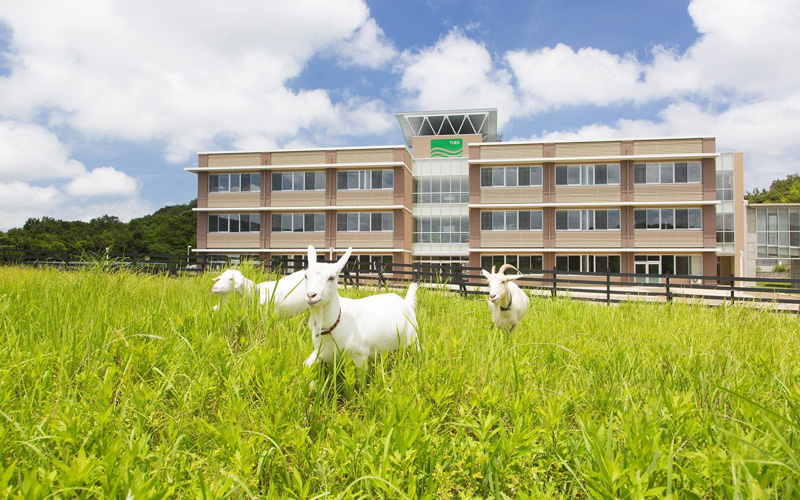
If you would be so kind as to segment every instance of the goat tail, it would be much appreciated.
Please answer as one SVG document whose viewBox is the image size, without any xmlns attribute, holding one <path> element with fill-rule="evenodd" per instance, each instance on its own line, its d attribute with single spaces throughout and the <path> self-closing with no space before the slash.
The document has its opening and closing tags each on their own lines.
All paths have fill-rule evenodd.
<svg viewBox="0 0 800 500">
<path fill-rule="evenodd" d="M 410 306 L 412 310 L 416 310 L 416 295 L 418 288 L 418 284 L 415 282 L 412 282 L 409 286 L 405 298 L 406 303 Z"/>
</svg>

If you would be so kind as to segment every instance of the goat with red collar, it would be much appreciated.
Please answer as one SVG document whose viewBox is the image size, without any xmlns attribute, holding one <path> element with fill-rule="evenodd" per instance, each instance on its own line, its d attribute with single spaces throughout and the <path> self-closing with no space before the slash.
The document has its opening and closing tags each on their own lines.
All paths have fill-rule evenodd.
<svg viewBox="0 0 800 500">
<path fill-rule="evenodd" d="M 381 352 L 394 350 L 417 343 L 417 325 L 415 313 L 417 284 L 411 283 L 404 299 L 393 293 L 379 294 L 359 299 L 341 298 L 338 293 L 338 276 L 346 264 L 351 254 L 351 248 L 334 264 L 318 263 L 314 247 L 310 245 L 308 249 L 308 267 L 305 280 L 306 300 L 309 306 L 310 315 L 308 324 L 311 330 L 314 350 L 304 363 L 309 367 L 320 360 L 328 364 L 332 363 L 337 353 L 348 353 L 356 366 L 363 368 L 366 361 Z"/>
</svg>

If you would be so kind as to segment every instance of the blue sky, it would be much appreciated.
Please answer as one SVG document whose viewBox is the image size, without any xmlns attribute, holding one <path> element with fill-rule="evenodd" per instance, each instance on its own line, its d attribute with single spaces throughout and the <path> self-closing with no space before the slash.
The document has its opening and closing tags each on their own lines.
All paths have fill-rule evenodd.
<svg viewBox="0 0 800 500">
<path fill-rule="evenodd" d="M 198 151 L 401 144 L 403 138 L 393 113 L 398 111 L 496 106 L 504 140 L 542 140 L 697 135 L 716 135 L 718 150 L 745 152 L 746 190 L 799 171 L 800 71 L 792 62 L 800 59 L 800 3 L 795 0 L 587 1 L 499 1 L 411 0 L 406 2 L 233 0 L 229 2 L 77 0 L 45 0 L 34 2 L 13 1 L 0 3 L 0 221 L 0 230 L 21 226 L 27 218 L 45 216 L 87 220 L 107 213 L 127 220 L 196 197 L 196 177 L 182 169 L 196 165 Z"/>
</svg>

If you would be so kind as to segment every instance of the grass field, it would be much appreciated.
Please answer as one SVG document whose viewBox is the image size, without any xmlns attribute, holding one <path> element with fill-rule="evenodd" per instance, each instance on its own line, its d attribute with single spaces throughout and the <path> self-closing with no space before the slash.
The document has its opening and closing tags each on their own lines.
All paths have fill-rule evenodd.
<svg viewBox="0 0 800 500">
<path fill-rule="evenodd" d="M 209 278 L 172 278 L 103 273 L 101 269 L 67 272 L 0 267 L 0 497 L 158 498 L 162 497 L 385 498 L 645 498 L 788 498 L 800 496 L 800 317 L 748 309 L 626 303 L 616 307 L 535 297 L 523 322 L 511 337 L 492 328 L 486 301 L 420 290 L 418 309 L 422 350 L 384 355 L 362 372 L 346 361 L 333 368 L 307 370 L 301 364 L 312 348 L 305 316 L 281 321 L 239 298 L 212 314 Z M 366 293 L 339 289 L 344 296 Z"/>
</svg>

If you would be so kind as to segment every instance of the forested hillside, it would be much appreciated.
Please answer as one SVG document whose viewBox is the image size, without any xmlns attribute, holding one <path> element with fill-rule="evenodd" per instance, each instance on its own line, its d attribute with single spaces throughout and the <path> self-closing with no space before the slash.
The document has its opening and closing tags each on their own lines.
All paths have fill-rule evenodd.
<svg viewBox="0 0 800 500">
<path fill-rule="evenodd" d="M 29 218 L 22 228 L 16 228 L 0 234 L 0 248 L 101 252 L 108 248 L 113 252 L 144 253 L 154 254 L 165 253 L 185 253 L 188 246 L 196 247 L 196 215 L 192 210 L 196 205 L 196 199 L 187 204 L 167 206 L 150 215 L 135 219 L 127 223 L 121 222 L 117 217 L 105 215 L 87 222 L 58 220 L 51 217 Z"/>
</svg>

